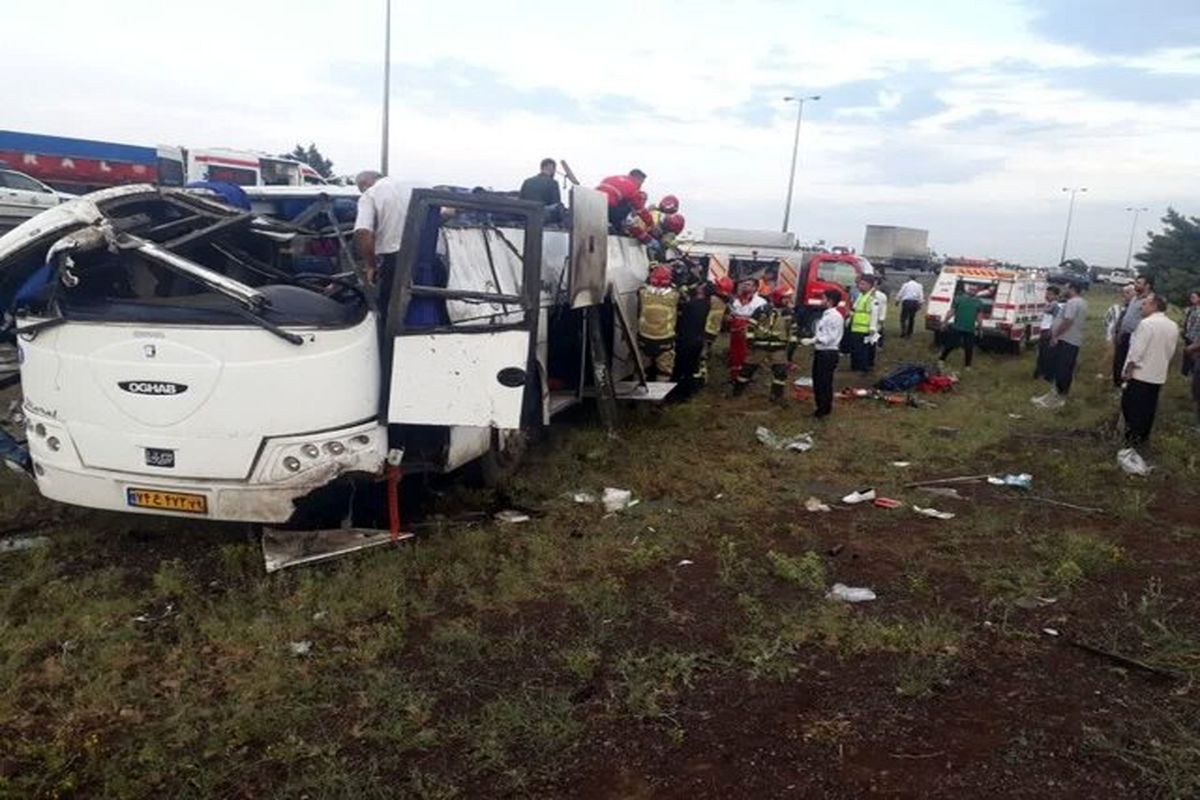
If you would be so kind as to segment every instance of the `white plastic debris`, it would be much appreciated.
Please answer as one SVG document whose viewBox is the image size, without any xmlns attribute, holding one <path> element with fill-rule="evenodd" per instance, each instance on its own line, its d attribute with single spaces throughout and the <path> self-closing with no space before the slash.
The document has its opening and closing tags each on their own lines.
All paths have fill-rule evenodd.
<svg viewBox="0 0 1200 800">
<path fill-rule="evenodd" d="M 313 646 L 313 642 L 308 640 L 290 642 L 288 646 L 291 653 L 297 656 L 306 656 L 311 653 Z"/>
<path fill-rule="evenodd" d="M 689 559 L 681 559 L 676 565 L 681 567 L 685 566 L 692 566 L 695 562 Z"/>
<path fill-rule="evenodd" d="M 1056 637 L 1060 635 L 1057 629 L 1047 627 L 1042 629 L 1044 634 L 1054 637 Z"/>
<path fill-rule="evenodd" d="M 516 524 L 528 522 L 531 518 L 528 514 L 515 510 L 509 509 L 498 512 L 494 515 L 494 519 L 499 522 L 511 524 Z"/>
<path fill-rule="evenodd" d="M 1002 477 L 994 476 L 988 476 L 987 481 L 990 485 L 1000 486 L 1005 486 L 1023 489 L 1032 489 L 1032 475 L 1025 473 L 1019 474 L 1009 474 Z"/>
<path fill-rule="evenodd" d="M 1146 476 L 1153 470 L 1134 448 L 1126 448 L 1121 450 L 1117 454 L 1117 461 L 1122 470 L 1128 475 L 1141 476 Z"/>
<path fill-rule="evenodd" d="M 575 503 L 584 504 L 592 504 L 598 501 L 594 493 L 586 491 L 579 491 L 572 494 L 572 499 Z"/>
<path fill-rule="evenodd" d="M 634 503 L 631 490 L 608 487 L 603 489 L 602 500 L 604 508 L 607 513 L 614 513 L 631 507 Z"/>
<path fill-rule="evenodd" d="M 0 553 L 14 552 L 34 549 L 47 546 L 50 542 L 49 537 L 39 536 L 31 537 L 16 537 L 0 539 Z"/>
<path fill-rule="evenodd" d="M 877 599 L 876 595 L 871 589 L 863 587 L 850 587 L 840 583 L 835 583 L 827 594 L 825 598 L 844 602 L 855 603 L 873 601 Z"/>
<path fill-rule="evenodd" d="M 894 461 L 890 463 L 893 467 L 902 468 L 906 468 L 910 466 L 912 462 L 906 461 Z"/>
<path fill-rule="evenodd" d="M 796 388 L 810 388 L 814 386 L 812 377 L 803 376 L 796 379 L 793 384 Z"/>
<path fill-rule="evenodd" d="M 949 520 L 955 517 L 955 513 L 941 511 L 931 507 L 921 507 L 914 504 L 912 507 L 915 512 L 921 515 L 942 520 Z"/>
<path fill-rule="evenodd" d="M 876 490 L 873 488 L 862 488 L 843 497 L 841 501 L 845 504 L 850 505 L 856 505 L 866 502 L 873 501 L 876 497 Z"/>
<path fill-rule="evenodd" d="M 760 426 L 756 428 L 756 438 L 763 444 L 775 450 L 786 450 L 800 452 L 806 452 L 814 447 L 814 443 L 811 433 L 806 432 L 790 438 L 777 435 L 765 427 Z"/>
<path fill-rule="evenodd" d="M 831 507 L 815 497 L 809 497 L 804 503 L 804 508 L 810 512 L 831 512 Z"/>
</svg>

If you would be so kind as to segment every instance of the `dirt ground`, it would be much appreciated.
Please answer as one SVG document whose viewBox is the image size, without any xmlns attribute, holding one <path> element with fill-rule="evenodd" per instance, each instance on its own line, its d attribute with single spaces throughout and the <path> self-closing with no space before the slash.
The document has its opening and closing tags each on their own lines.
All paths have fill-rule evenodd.
<svg viewBox="0 0 1200 800">
<path fill-rule="evenodd" d="M 1031 358 L 982 353 L 953 394 L 927 398 L 937 407 L 892 406 L 873 400 L 839 401 L 830 421 L 813 422 L 808 403 L 768 404 L 764 380 L 737 400 L 715 384 L 687 403 L 624 410 L 619 439 L 609 440 L 585 411 L 555 424 L 516 477 L 497 492 L 443 480 L 421 486 L 417 543 L 269 576 L 243 528 L 76 510 L 41 500 L 28 482 L 0 477 L 0 530 L 48 536 L 50 545 L 0 557 L 0 797 L 90 797 L 1071 798 L 1200 797 L 1200 631 L 1197 431 L 1181 380 L 1167 386 L 1149 459 L 1157 468 L 1148 478 L 1128 478 L 1116 467 L 1115 407 L 1094 325 L 1068 407 L 1041 412 L 1028 402 L 1047 387 L 1030 379 Z M 1031 472 L 1033 490 L 956 483 L 960 498 L 931 494 L 905 484 L 950 476 Z M 572 491 L 631 488 L 639 504 L 614 516 L 570 499 Z M 812 430 L 816 446 L 808 453 L 774 452 L 755 440 L 757 425 L 788 436 Z M 932 359 L 925 334 L 905 342 L 892 335 L 877 373 L 901 360 Z M 840 496 L 865 485 L 906 504 L 896 509 L 841 505 Z M 852 605 L 825 598 L 833 582 L 874 589 L 876 601 Z M 494 524 L 485 514 L 504 507 L 529 508 L 535 518 L 525 525 Z M 954 512 L 950 521 L 919 516 L 913 504 Z M 811 495 L 833 506 L 827 514 L 803 509 Z M 1092 296 L 1092 317 L 1100 317 L 1105 298 Z"/>
</svg>

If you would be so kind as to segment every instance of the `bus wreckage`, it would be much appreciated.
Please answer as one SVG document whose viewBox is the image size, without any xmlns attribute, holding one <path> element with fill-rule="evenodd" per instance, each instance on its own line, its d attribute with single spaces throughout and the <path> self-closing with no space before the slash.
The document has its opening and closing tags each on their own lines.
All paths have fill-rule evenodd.
<svg viewBox="0 0 1200 800">
<path fill-rule="evenodd" d="M 251 211 L 194 191 L 138 185 L 102 190 L 46 211 L 0 239 L 0 299 L 7 311 L 5 337 L 17 347 L 29 468 L 44 497 L 100 509 L 312 528 L 353 517 L 356 485 L 379 482 L 389 460 L 407 472 L 449 472 L 473 462 L 492 476 L 514 466 L 529 431 L 601 387 L 610 396 L 661 399 L 671 385 L 610 381 L 609 377 L 640 374 L 636 353 L 615 323 L 636 316 L 636 292 L 649 271 L 646 251 L 632 239 L 608 235 L 603 195 L 583 188 L 573 190 L 570 228 L 544 231 L 540 205 L 494 195 L 414 189 L 410 201 L 391 295 L 378 298 L 363 285 L 349 245 L 354 199 L 341 187 L 298 187 L 290 193 L 251 194 Z"/>
</svg>

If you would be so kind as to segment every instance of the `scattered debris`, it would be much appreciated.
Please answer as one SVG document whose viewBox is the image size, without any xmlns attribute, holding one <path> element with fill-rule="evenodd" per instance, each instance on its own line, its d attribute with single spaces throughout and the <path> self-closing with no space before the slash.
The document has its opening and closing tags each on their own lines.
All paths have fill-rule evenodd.
<svg viewBox="0 0 1200 800">
<path fill-rule="evenodd" d="M 593 504 L 597 502 L 597 497 L 593 493 L 586 491 L 577 491 L 572 494 L 572 499 L 575 503 L 584 504 Z"/>
<path fill-rule="evenodd" d="M 873 504 L 877 507 L 888 509 L 900 508 L 903 504 L 901 501 L 890 498 L 882 497 L 878 497 L 873 500 Z"/>
<path fill-rule="evenodd" d="M 631 490 L 608 487 L 603 489 L 602 500 L 604 508 L 607 513 L 613 513 L 630 508 L 637 503 L 633 499 Z"/>
<path fill-rule="evenodd" d="M 50 538 L 43 536 L 29 536 L 25 537 L 16 537 L 0 539 L 0 554 L 5 553 L 23 551 L 47 546 L 50 542 Z"/>
<path fill-rule="evenodd" d="M 813 387 L 813 378 L 803 376 L 796 379 L 793 385 L 800 388 L 809 388 Z"/>
<path fill-rule="evenodd" d="M 902 468 L 906 468 L 910 466 L 912 462 L 906 461 L 894 461 L 890 463 L 893 467 Z"/>
<path fill-rule="evenodd" d="M 975 482 L 986 479 L 991 476 L 987 474 L 980 475 L 960 476 L 914 482 L 906 484 L 904 488 L 911 488 L 935 485 L 955 483 L 966 483 Z"/>
<path fill-rule="evenodd" d="M 775 450 L 787 450 L 799 452 L 808 452 L 814 445 L 811 433 L 806 432 L 790 438 L 779 436 L 763 426 L 758 426 L 756 430 L 756 438 L 763 444 Z"/>
<path fill-rule="evenodd" d="M 921 515 L 942 520 L 949 520 L 955 517 L 955 513 L 941 511 L 930 507 L 921 507 L 914 504 L 912 507 L 915 512 Z"/>
<path fill-rule="evenodd" d="M 830 557 L 835 557 L 841 554 L 845 549 L 845 544 L 837 544 L 830 548 L 827 552 Z"/>
<path fill-rule="evenodd" d="M 132 621 L 137 623 L 148 624 L 163 620 L 170 616 L 174 613 L 174 605 L 168 602 L 162 612 L 158 614 L 146 613 L 140 614 L 134 617 Z"/>
<path fill-rule="evenodd" d="M 855 505 L 874 500 L 876 497 L 876 492 L 874 488 L 863 488 L 847 495 L 842 498 L 843 503 L 849 505 Z"/>
<path fill-rule="evenodd" d="M 1010 419 L 1019 420 L 1024 419 L 1023 415 L 1016 413 L 1009 413 L 1008 416 Z"/>
<path fill-rule="evenodd" d="M 1057 603 L 1057 598 L 1051 597 L 1029 596 L 1022 596 L 1013 602 L 1017 607 L 1029 610 L 1040 608 Z"/>
<path fill-rule="evenodd" d="M 1053 505 L 1091 513 L 1105 513 L 1105 510 L 1101 508 L 1079 505 L 1040 496 L 1028 495 L 1028 499 Z"/>
<path fill-rule="evenodd" d="M 494 514 L 494 519 L 499 522 L 510 524 L 517 524 L 529 522 L 531 517 L 526 513 L 511 509 L 506 509 Z"/>
<path fill-rule="evenodd" d="M 320 621 L 328 617 L 328 610 L 321 610 L 316 612 L 312 616 L 312 621 Z"/>
<path fill-rule="evenodd" d="M 947 438 L 955 438 L 960 434 L 960 429 L 958 428 L 946 426 L 938 426 L 933 428 L 933 432 L 938 435 Z"/>
<path fill-rule="evenodd" d="M 298 656 L 307 656 L 311 653 L 313 646 L 313 642 L 309 640 L 303 640 L 301 641 L 294 641 L 289 643 L 289 649 L 292 654 Z"/>
<path fill-rule="evenodd" d="M 712 498 L 715 500 L 720 500 L 724 499 L 725 495 L 724 493 L 718 493 Z"/>
<path fill-rule="evenodd" d="M 827 594 L 826 598 L 845 602 L 854 603 L 873 601 L 877 599 L 876 595 L 871 589 L 863 587 L 850 587 L 840 583 L 835 583 Z"/>
<path fill-rule="evenodd" d="M 359 528 L 342 528 L 305 531 L 282 530 L 266 527 L 263 531 L 261 542 L 265 570 L 269 573 L 289 567 L 315 563 L 347 554 L 415 538 L 411 532 L 402 532 L 394 540 L 389 531 Z"/>
<path fill-rule="evenodd" d="M 1134 448 L 1126 448 L 1121 450 L 1117 454 L 1117 461 L 1122 470 L 1128 475 L 1145 476 L 1149 474 L 1152 469 Z"/>
<path fill-rule="evenodd" d="M 1152 674 L 1160 677 L 1174 679 L 1181 677 L 1176 671 L 1139 661 L 1117 653 L 1105 650 L 1083 642 L 1067 638 L 1063 640 L 1071 646 L 1089 653 L 1105 658 L 1121 665 Z"/>
<path fill-rule="evenodd" d="M 1047 627 L 1042 629 L 1043 633 L 1050 636 L 1054 637 L 1058 637 L 1060 634 L 1057 629 Z"/>
<path fill-rule="evenodd" d="M 989 484 L 997 486 L 1005 486 L 1027 490 L 1032 489 L 1032 475 L 1025 473 L 1019 474 L 1009 474 L 1002 477 L 988 476 L 987 481 Z"/>
<path fill-rule="evenodd" d="M 918 491 L 940 497 L 957 500 L 965 500 L 966 498 L 959 493 L 957 489 L 951 487 L 931 486 L 918 487 Z"/>
<path fill-rule="evenodd" d="M 804 503 L 804 508 L 810 512 L 831 512 L 831 507 L 815 497 L 810 496 Z"/>
<path fill-rule="evenodd" d="M 689 566 L 694 565 L 695 562 L 689 559 L 681 559 L 676 565 L 681 567 L 685 566 Z"/>
</svg>

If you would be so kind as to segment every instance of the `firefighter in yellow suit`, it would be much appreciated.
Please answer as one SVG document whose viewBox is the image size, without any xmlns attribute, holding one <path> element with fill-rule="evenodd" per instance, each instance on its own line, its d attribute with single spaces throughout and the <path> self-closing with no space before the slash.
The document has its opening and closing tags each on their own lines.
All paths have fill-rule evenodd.
<svg viewBox="0 0 1200 800">
<path fill-rule="evenodd" d="M 673 274 L 670 266 L 658 265 L 652 269 L 646 286 L 639 290 L 638 342 L 648 379 L 661 382 L 670 381 L 674 370 L 676 331 L 679 309 L 680 293 L 673 285 Z"/>
<path fill-rule="evenodd" d="M 794 350 L 796 342 L 794 337 L 792 300 L 794 293 L 790 287 L 781 284 L 771 292 L 769 306 L 756 317 L 752 328 L 751 349 L 757 356 L 751 360 L 755 368 L 765 365 L 770 367 L 771 374 L 770 397 L 775 402 L 783 402 L 788 374 L 788 353 Z"/>
</svg>

